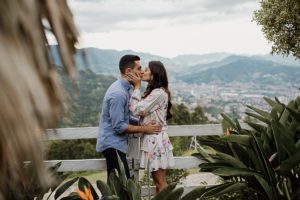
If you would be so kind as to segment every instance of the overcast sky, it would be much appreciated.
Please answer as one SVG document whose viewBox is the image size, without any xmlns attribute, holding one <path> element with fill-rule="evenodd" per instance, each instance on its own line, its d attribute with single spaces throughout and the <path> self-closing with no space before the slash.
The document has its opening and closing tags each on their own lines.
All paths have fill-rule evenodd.
<svg viewBox="0 0 300 200">
<path fill-rule="evenodd" d="M 259 8 L 259 0 L 68 0 L 69 4 L 74 15 L 75 21 L 79 29 L 81 35 L 80 42 L 80 47 L 95 47 L 103 49 L 130 50 L 141 52 L 146 52 L 157 55 L 168 57 L 172 57 L 182 54 L 203 54 L 215 52 L 224 52 L 240 54 L 265 54 L 269 53 L 271 48 L 264 37 L 260 27 L 256 23 L 251 21 L 253 16 L 253 11 Z"/>
</svg>

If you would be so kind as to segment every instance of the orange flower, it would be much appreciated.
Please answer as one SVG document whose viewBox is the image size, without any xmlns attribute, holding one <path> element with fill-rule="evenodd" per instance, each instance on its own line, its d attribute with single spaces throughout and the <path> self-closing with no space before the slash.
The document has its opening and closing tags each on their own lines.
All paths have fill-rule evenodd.
<svg viewBox="0 0 300 200">
<path fill-rule="evenodd" d="M 90 188 L 87 188 L 85 185 L 84 188 L 85 192 L 80 191 L 82 190 L 77 189 L 76 191 L 79 196 L 82 200 L 94 200 L 93 196 L 92 196 Z"/>
</svg>

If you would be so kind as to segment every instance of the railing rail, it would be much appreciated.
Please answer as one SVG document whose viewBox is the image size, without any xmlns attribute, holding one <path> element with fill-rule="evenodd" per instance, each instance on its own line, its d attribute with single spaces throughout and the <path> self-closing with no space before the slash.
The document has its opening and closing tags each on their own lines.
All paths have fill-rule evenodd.
<svg viewBox="0 0 300 200">
<path fill-rule="evenodd" d="M 53 130 L 51 129 L 47 130 L 45 140 L 63 140 L 84 139 L 90 139 L 97 138 L 98 132 L 98 127 L 80 127 L 76 128 L 62 128 Z M 172 125 L 168 127 L 168 133 L 170 137 L 177 136 L 197 136 L 214 135 L 218 135 L 222 134 L 222 128 L 220 124 L 206 124 L 202 125 Z"/>
<path fill-rule="evenodd" d="M 98 132 L 98 127 L 87 127 L 83 128 L 82 127 L 78 128 L 62 128 L 54 130 L 47 130 L 45 138 L 46 141 L 61 140 L 88 139 L 93 139 L 97 138 Z M 169 126 L 168 133 L 170 137 L 179 136 L 200 136 L 215 135 L 219 135 L 223 134 L 221 124 L 206 124 L 204 125 L 189 125 Z M 105 170 L 106 166 L 105 159 L 82 159 L 78 160 L 51 160 L 45 161 L 48 165 L 52 166 L 59 162 L 62 163 L 58 171 L 64 172 L 65 171 L 96 171 Z M 131 170 L 135 170 L 135 174 L 139 174 L 137 172 L 139 169 L 139 138 L 140 134 L 130 134 L 129 141 L 129 147 L 128 160 L 129 166 Z M 197 167 L 202 161 L 194 157 L 189 156 L 187 157 L 175 157 L 175 169 L 188 169 Z M 245 122 L 240 124 L 243 126 L 246 126 Z"/>
<path fill-rule="evenodd" d="M 49 160 L 45 161 L 46 165 L 52 166 L 61 161 L 61 165 L 57 171 L 63 172 L 78 171 L 97 171 L 106 170 L 106 164 L 105 159 L 80 159 L 78 160 Z M 53 130 L 47 130 L 45 137 L 45 141 L 65 140 L 84 139 L 93 139 L 97 138 L 98 132 L 98 127 L 87 127 L 83 128 L 64 128 Z M 223 135 L 222 126 L 219 124 L 206 124 L 204 125 L 191 125 L 169 126 L 168 133 L 170 137 L 179 136 L 198 136 L 219 135 Z M 140 171 L 139 162 L 139 148 L 140 138 L 141 134 L 129 134 L 129 142 L 128 163 L 132 174 L 134 174 L 135 178 L 139 181 L 139 169 Z M 186 169 L 197 168 L 199 164 L 203 162 L 203 161 L 197 158 L 190 156 L 186 156 L 184 157 L 175 157 L 175 165 L 174 169 Z M 247 127 L 246 123 L 241 123 L 242 127 Z M 144 190 L 141 192 L 146 194 Z M 154 191 L 152 188 L 152 194 Z"/>
</svg>

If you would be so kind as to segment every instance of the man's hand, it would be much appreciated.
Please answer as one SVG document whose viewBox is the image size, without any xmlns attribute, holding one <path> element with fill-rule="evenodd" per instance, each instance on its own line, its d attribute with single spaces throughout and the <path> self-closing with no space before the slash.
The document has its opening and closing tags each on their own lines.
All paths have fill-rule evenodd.
<svg viewBox="0 0 300 200">
<path fill-rule="evenodd" d="M 134 87 L 134 89 L 140 89 L 141 85 L 141 78 L 138 76 L 132 73 L 126 73 L 126 75 L 125 75 L 127 79 Z"/>
<path fill-rule="evenodd" d="M 143 133 L 148 134 L 155 134 L 161 132 L 162 127 L 159 125 L 154 125 L 148 124 L 150 125 L 144 125 L 143 128 L 144 129 Z"/>
</svg>

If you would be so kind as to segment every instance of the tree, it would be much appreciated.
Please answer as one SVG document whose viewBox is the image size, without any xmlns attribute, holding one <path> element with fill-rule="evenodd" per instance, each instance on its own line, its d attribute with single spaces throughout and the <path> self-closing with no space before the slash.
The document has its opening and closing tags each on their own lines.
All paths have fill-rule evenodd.
<svg viewBox="0 0 300 200">
<path fill-rule="evenodd" d="M 191 115 L 187 107 L 182 103 L 181 104 L 174 106 L 172 111 L 173 115 L 173 117 L 169 123 L 169 124 L 180 125 L 190 125 L 191 123 Z"/>
<path fill-rule="evenodd" d="M 271 53 L 281 53 L 285 55 L 291 54 L 299 59 L 300 57 L 300 0 L 262 0 L 260 9 L 254 12 L 254 19 L 258 25 L 262 25 L 262 30 L 267 40 L 268 40 L 272 43 L 272 49 Z"/>
<path fill-rule="evenodd" d="M 191 117 L 192 124 L 203 124 L 208 122 L 208 118 L 205 115 L 203 110 L 201 106 L 197 106 L 194 110 L 194 112 L 192 112 Z"/>
</svg>

